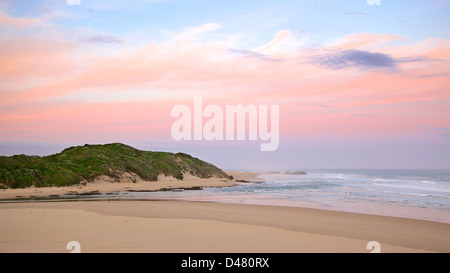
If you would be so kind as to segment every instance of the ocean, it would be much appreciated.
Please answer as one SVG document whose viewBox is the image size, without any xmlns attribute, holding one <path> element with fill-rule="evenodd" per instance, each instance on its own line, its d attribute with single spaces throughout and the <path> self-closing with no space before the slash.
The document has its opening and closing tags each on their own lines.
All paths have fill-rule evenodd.
<svg viewBox="0 0 450 273">
<path fill-rule="evenodd" d="M 172 192 L 131 192 L 127 194 L 127 198 L 142 198 L 180 200 L 265 205 L 301 207 L 390 216 L 420 219 L 450 223 L 450 170 L 308 170 L 306 175 L 279 173 L 266 173 L 259 175 L 255 181 L 240 183 L 235 187 L 215 188 L 207 188 L 200 190 L 188 190 Z"/>
</svg>

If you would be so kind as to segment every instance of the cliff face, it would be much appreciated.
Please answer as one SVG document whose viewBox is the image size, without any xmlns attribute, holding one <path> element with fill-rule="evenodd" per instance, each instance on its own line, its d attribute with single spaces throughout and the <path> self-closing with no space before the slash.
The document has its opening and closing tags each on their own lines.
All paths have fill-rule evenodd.
<svg viewBox="0 0 450 273">
<path fill-rule="evenodd" d="M 67 148 L 60 153 L 44 157 L 21 155 L 17 155 L 9 157 L 0 156 L 0 188 L 15 188 L 57 186 L 66 186 L 81 183 L 88 183 L 100 176 L 107 176 L 118 180 L 126 175 L 148 181 L 156 181 L 159 175 L 172 176 L 182 181 L 184 173 L 189 173 L 200 178 L 217 177 L 231 179 L 224 171 L 211 164 L 183 153 L 176 153 L 144 151 L 119 143 L 102 145 L 86 145 Z"/>
</svg>

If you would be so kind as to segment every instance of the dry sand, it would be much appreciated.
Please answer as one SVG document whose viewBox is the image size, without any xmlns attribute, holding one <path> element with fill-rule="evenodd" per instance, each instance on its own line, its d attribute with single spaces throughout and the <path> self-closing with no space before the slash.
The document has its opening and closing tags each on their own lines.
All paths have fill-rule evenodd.
<svg viewBox="0 0 450 273">
<path fill-rule="evenodd" d="M 410 219 L 330 211 L 303 208 L 197 202 L 169 201 L 134 201 L 124 200 L 106 201 L 70 201 L 7 203 L 0 203 L 0 252 L 70 252 L 66 248 L 68 241 L 80 242 L 81 252 L 281 252 L 370 252 L 366 248 L 368 241 L 378 241 L 381 246 L 381 252 L 450 252 L 450 224 Z M 192 179 L 191 183 L 212 186 L 217 186 L 222 182 L 228 185 L 232 182 Z M 180 181 L 161 181 L 156 183 L 144 182 L 163 187 L 179 185 Z M 236 179 L 251 179 L 255 175 L 234 173 Z M 145 187 L 139 183 L 133 185 L 117 184 L 107 186 Z M 89 191 L 94 185 L 81 189 Z M 106 185 L 99 183 L 102 192 Z"/>
<path fill-rule="evenodd" d="M 64 202 L 12 203 L 0 204 L 0 252 L 68 252 L 65 247 L 69 241 L 79 241 L 82 252 L 369 252 L 366 248 L 368 241 L 379 241 L 382 252 L 450 252 L 450 230 L 448 224 L 408 219 L 327 211 L 311 209 L 249 205 L 172 201 L 66 201 Z"/>
</svg>

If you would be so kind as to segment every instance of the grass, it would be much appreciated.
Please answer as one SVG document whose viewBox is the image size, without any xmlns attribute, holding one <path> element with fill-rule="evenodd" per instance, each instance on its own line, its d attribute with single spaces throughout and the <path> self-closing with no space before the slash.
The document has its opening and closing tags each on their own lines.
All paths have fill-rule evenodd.
<svg viewBox="0 0 450 273">
<path fill-rule="evenodd" d="M 202 178 L 216 177 L 232 179 L 227 174 L 217 167 L 211 164 L 183 153 L 176 153 L 144 151 L 119 143 L 103 145 L 86 145 L 67 148 L 60 153 L 42 157 L 35 156 L 19 155 L 8 157 L 0 156 L 0 188 L 24 188 L 32 186 L 38 187 L 59 186 L 67 186 L 91 181 L 102 174 L 118 179 L 124 172 L 134 173 L 144 180 L 156 182 L 158 175 L 172 176 L 182 181 L 184 172 Z"/>
</svg>

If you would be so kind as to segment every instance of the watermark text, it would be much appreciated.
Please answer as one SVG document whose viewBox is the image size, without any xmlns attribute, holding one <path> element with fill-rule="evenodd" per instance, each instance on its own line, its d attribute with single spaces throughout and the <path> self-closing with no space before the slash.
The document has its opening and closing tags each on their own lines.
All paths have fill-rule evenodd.
<svg viewBox="0 0 450 273">
<path fill-rule="evenodd" d="M 260 144 L 260 151 L 274 151 L 278 149 L 279 143 L 279 105 L 270 105 L 270 119 L 268 115 L 269 105 L 255 105 L 251 104 L 246 106 L 240 105 L 226 105 L 224 110 L 218 105 L 213 104 L 203 107 L 202 97 L 195 97 L 194 100 L 193 112 L 188 105 L 177 105 L 172 108 L 171 117 L 178 118 L 173 124 L 171 130 L 172 138 L 177 141 L 184 140 L 206 140 L 210 141 L 215 140 L 246 140 L 248 135 L 248 140 L 254 141 L 259 140 L 266 142 Z M 270 131 L 269 128 L 269 120 L 270 122 Z"/>
</svg>

